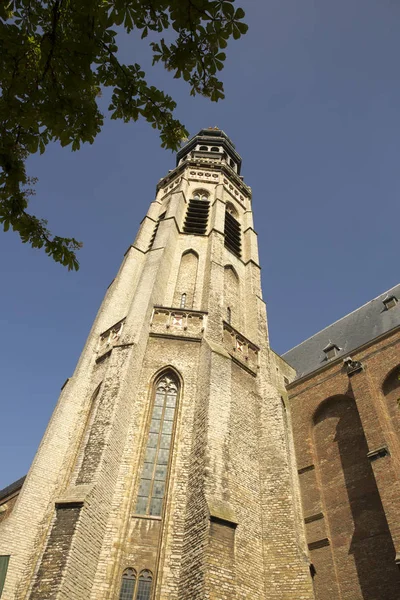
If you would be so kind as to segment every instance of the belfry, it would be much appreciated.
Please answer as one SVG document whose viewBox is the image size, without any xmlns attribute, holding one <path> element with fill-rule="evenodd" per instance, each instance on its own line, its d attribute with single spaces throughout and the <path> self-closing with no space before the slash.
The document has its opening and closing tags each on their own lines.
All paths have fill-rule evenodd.
<svg viewBox="0 0 400 600">
<path fill-rule="evenodd" d="M 2 600 L 247 600 L 312 600 L 313 593 L 293 449 L 284 402 L 283 362 L 269 348 L 265 303 L 262 298 L 256 233 L 253 226 L 251 191 L 241 177 L 241 159 L 228 135 L 215 128 L 201 130 L 178 152 L 176 167 L 159 181 L 155 197 L 134 241 L 126 252 L 118 274 L 107 291 L 73 375 L 65 385 L 12 514 L 0 526 L 0 555 L 9 557 Z"/>
</svg>

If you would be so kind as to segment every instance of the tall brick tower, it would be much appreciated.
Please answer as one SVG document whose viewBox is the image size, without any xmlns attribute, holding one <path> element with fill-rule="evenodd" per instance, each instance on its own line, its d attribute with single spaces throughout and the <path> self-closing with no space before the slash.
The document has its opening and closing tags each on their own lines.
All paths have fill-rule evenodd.
<svg viewBox="0 0 400 600">
<path fill-rule="evenodd" d="M 158 183 L 156 196 L 134 242 L 127 251 L 117 277 L 109 287 L 73 376 L 66 383 L 14 510 L 0 528 L 0 556 L 10 556 L 2 600 L 58 600 L 240 600 L 311 600 L 313 595 L 288 431 L 279 375 L 279 361 L 269 348 L 265 305 L 261 295 L 257 240 L 253 225 L 251 192 L 240 175 L 241 159 L 227 135 L 218 129 L 205 129 L 191 139 L 177 155 L 177 166 Z"/>
</svg>

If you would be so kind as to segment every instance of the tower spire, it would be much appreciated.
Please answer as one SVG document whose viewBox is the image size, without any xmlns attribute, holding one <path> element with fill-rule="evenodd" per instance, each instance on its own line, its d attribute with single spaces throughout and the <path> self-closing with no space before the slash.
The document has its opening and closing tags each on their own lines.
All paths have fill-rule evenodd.
<svg viewBox="0 0 400 600">
<path fill-rule="evenodd" d="M 240 176 L 242 160 L 230 138 L 219 128 L 203 129 L 178 152 L 175 169 L 158 182 L 156 196 L 103 301 L 73 376 L 64 388 L 12 516 L 0 530 L 0 554 L 11 556 L 3 594 L 6 600 L 28 599 L 81 600 L 195 600 L 246 597 L 258 600 L 282 598 L 282 589 L 294 591 L 285 598 L 311 600 L 313 596 L 307 564 L 303 561 L 302 528 L 292 500 L 296 490 L 290 474 L 294 466 L 285 439 L 286 426 L 281 407 L 281 391 L 276 382 L 274 357 L 269 348 L 265 307 L 262 297 L 256 233 L 254 229 L 250 189 Z"/>
</svg>

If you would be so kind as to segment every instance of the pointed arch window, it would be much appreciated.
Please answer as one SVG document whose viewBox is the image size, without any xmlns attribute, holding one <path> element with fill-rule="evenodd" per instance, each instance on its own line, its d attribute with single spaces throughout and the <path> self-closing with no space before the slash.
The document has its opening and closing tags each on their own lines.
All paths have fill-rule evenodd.
<svg viewBox="0 0 400 600">
<path fill-rule="evenodd" d="M 156 382 L 154 402 L 146 449 L 135 510 L 135 514 L 144 515 L 161 516 L 167 481 L 174 428 L 179 390 L 176 378 L 172 373 L 166 373 Z"/>
<path fill-rule="evenodd" d="M 147 570 L 142 571 L 137 579 L 136 571 L 132 568 L 127 568 L 123 573 L 122 578 L 122 582 L 120 591 L 119 600 L 150 600 L 152 587 L 153 577 L 151 571 Z"/>
<path fill-rule="evenodd" d="M 120 591 L 119 600 L 133 600 L 135 590 L 136 580 L 136 573 L 134 569 L 128 567 L 123 573 L 122 578 L 122 582 Z"/>
<path fill-rule="evenodd" d="M 142 571 L 139 577 L 138 590 L 136 600 L 150 600 L 152 583 L 152 575 L 150 571 L 146 570 Z"/>
<path fill-rule="evenodd" d="M 181 295 L 180 308 L 185 308 L 186 302 L 186 293 L 184 293 Z"/>
</svg>

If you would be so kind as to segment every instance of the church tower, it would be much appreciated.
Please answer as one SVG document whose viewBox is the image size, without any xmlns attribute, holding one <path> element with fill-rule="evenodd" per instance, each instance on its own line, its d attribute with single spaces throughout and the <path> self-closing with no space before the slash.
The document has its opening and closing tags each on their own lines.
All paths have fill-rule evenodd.
<svg viewBox="0 0 400 600">
<path fill-rule="evenodd" d="M 10 556 L 2 600 L 265 600 L 312 600 L 313 594 L 286 412 L 277 375 L 277 358 L 269 348 L 265 304 L 262 299 L 256 234 L 253 225 L 251 191 L 241 177 L 241 159 L 227 135 L 216 128 L 199 131 L 178 153 L 176 168 L 158 182 L 156 196 L 103 301 L 73 376 L 66 382 L 14 510 L 0 527 L 0 556 Z"/>
</svg>

